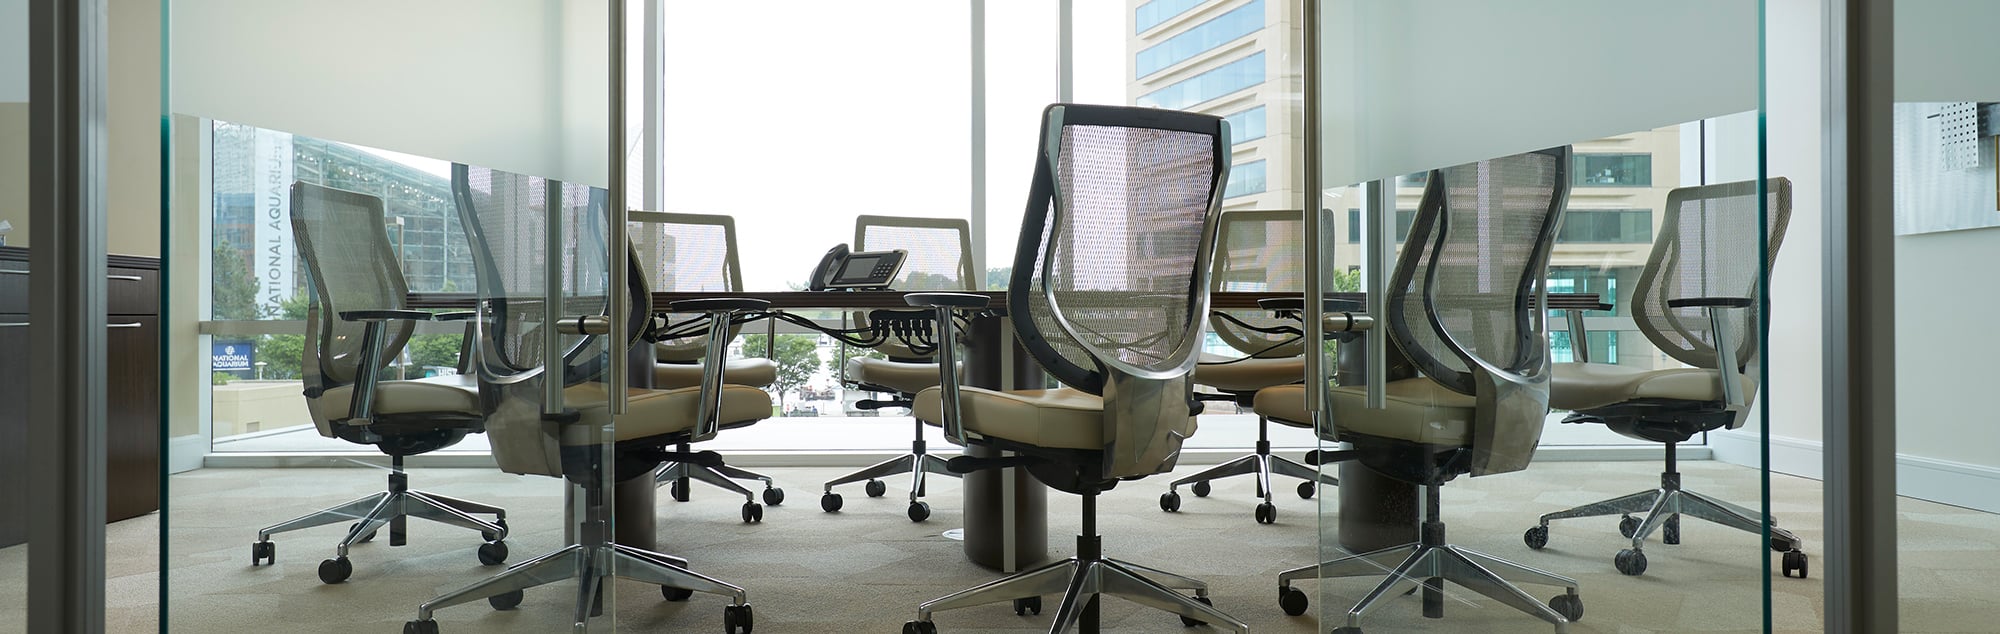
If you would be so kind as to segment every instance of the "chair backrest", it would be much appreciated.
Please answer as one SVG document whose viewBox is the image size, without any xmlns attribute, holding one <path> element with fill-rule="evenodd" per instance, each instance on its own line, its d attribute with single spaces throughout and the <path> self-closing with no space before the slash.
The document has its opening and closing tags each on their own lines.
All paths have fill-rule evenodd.
<svg viewBox="0 0 2000 634">
<path fill-rule="evenodd" d="M 1060 104 L 1045 109 L 1040 147 L 1007 297 L 1010 317 L 1025 348 L 1063 384 L 1105 397 L 1105 478 L 1136 477 L 1173 469 L 1182 440 L 1193 432 L 1191 375 L 1207 315 L 1210 267 L 1230 144 L 1227 124 L 1215 116 L 1147 108 Z"/>
<path fill-rule="evenodd" d="M 463 165 L 453 165 L 453 192 L 475 264 L 479 302 L 477 360 L 475 367 L 486 412 L 486 430 L 499 468 L 512 474 L 563 475 L 561 428 L 543 413 L 543 389 L 554 368 L 565 386 L 602 380 L 608 362 L 624 362 L 623 352 L 635 341 L 628 338 L 621 347 L 601 336 L 554 334 L 555 346 L 548 345 L 549 316 L 566 317 L 607 314 L 610 298 L 607 251 L 604 236 L 607 217 L 604 190 L 547 179 Z M 637 333 L 650 313 L 650 293 L 629 244 L 623 257 L 628 272 L 625 290 L 631 303 L 626 332 Z M 553 240 L 548 230 L 548 214 L 558 214 L 563 231 Z M 545 310 L 552 296 L 561 307 L 555 311 Z M 618 355 L 606 355 L 606 348 L 616 348 Z"/>
<path fill-rule="evenodd" d="M 902 249 L 908 252 L 907 258 L 891 287 L 899 291 L 965 291 L 978 289 L 981 277 L 975 275 L 971 258 L 970 224 L 966 219 L 861 215 L 856 218 L 853 251 L 879 251 Z M 896 337 L 890 337 L 874 349 L 892 359 L 903 360 L 928 359 L 933 355 L 916 353 Z M 857 326 L 867 326 L 867 311 L 854 311 L 850 317 Z"/>
<path fill-rule="evenodd" d="M 375 196 L 302 182 L 292 184 L 290 214 L 294 237 L 306 265 L 312 290 L 307 317 L 309 334 L 304 345 L 301 367 L 304 382 L 310 393 L 354 383 L 359 372 L 366 323 L 339 319 L 340 311 L 407 308 L 407 286 L 395 252 L 387 236 L 383 201 Z M 395 320 L 387 322 L 377 370 L 384 368 L 407 343 L 414 330 L 414 321 Z M 314 420 L 322 433 L 331 436 L 330 424 L 315 413 Z"/>
<path fill-rule="evenodd" d="M 1213 261 L 1212 291 L 1303 293 L 1303 261 L 1307 243 L 1302 212 L 1280 210 L 1225 211 L 1221 215 Z M 1218 310 L 1210 315 L 1210 327 L 1224 343 L 1247 356 L 1274 358 L 1298 356 L 1306 349 L 1300 336 L 1264 333 L 1239 326 L 1237 321 L 1259 327 L 1297 326 L 1299 322 L 1274 317 L 1269 310 Z M 1323 214 L 1323 226 L 1331 226 L 1331 214 Z M 1221 317 L 1225 313 L 1235 321 Z"/>
<path fill-rule="evenodd" d="M 1474 476 L 1525 469 L 1539 439 L 1547 409 L 1549 365 L 1545 319 L 1537 300 L 1546 293 L 1546 269 L 1569 189 L 1570 148 L 1565 146 L 1431 171 L 1408 239 L 1402 249 L 1389 289 L 1389 323 L 1393 339 L 1421 372 L 1453 391 L 1479 397 L 1472 438 L 1471 472 Z"/>
<path fill-rule="evenodd" d="M 632 212 L 632 242 L 640 265 L 647 269 L 647 278 L 655 290 L 666 292 L 703 292 L 734 293 L 742 290 L 743 285 L 733 216 L 722 215 L 644 212 Z M 662 341 L 653 345 L 658 361 L 677 363 L 699 363 L 706 353 L 706 335 Z M 677 320 L 688 316 L 672 315 Z"/>
<path fill-rule="evenodd" d="M 1792 192 L 1788 178 L 1773 178 L 1765 181 L 1762 193 L 1756 180 L 1675 189 L 1669 192 L 1658 238 L 1634 289 L 1630 311 L 1638 327 L 1655 346 L 1682 363 L 1701 368 L 1719 368 L 1713 326 L 1704 307 L 1670 308 L 1666 302 L 1677 299 L 1726 297 L 1753 299 L 1749 309 L 1722 311 L 1721 316 L 1736 323 L 1730 328 L 1739 368 L 1748 365 L 1760 352 L 1757 299 L 1760 281 L 1776 258 L 1788 224 Z M 1757 256 L 1760 225 L 1760 195 L 1766 200 L 1761 229 L 1768 238 L 1766 257 L 1760 270 Z"/>
</svg>

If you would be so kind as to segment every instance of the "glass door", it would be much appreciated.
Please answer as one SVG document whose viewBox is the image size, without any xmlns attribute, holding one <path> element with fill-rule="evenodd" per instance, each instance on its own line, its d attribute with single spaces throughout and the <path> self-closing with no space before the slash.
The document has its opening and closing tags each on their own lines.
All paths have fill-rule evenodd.
<svg viewBox="0 0 2000 634">
<path fill-rule="evenodd" d="M 27 623 L 28 521 L 28 386 L 31 368 L 28 347 L 35 330 L 28 317 L 29 272 L 27 249 L 33 244 L 29 216 L 30 125 L 28 7 L 24 1 L 0 2 L 0 401 L 8 404 L 0 410 L 0 632 L 25 632 Z"/>
</svg>

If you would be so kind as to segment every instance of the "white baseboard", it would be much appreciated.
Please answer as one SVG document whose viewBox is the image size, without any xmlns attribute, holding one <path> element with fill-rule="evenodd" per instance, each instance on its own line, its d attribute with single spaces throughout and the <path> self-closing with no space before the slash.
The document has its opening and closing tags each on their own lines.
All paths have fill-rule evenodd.
<svg viewBox="0 0 2000 634">
<path fill-rule="evenodd" d="M 1896 460 L 1897 495 L 1989 512 L 2000 512 L 2000 467 L 1995 467 L 1935 459 L 1898 453 Z M 1771 440 L 1770 468 L 1773 472 L 1820 480 L 1824 479 L 1823 442 L 1773 436 Z M 1759 438 L 1756 433 L 1732 430 L 1710 433 L 1710 444 L 1717 460 L 1755 468 L 1760 464 Z"/>
</svg>

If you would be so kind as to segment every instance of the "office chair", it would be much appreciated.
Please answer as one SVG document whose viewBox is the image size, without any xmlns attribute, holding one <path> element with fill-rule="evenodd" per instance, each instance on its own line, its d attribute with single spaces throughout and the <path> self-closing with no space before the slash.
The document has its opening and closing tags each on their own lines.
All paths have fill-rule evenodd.
<svg viewBox="0 0 2000 634">
<path fill-rule="evenodd" d="M 1410 584 L 1421 586 L 1425 617 L 1443 617 L 1443 583 L 1447 580 L 1554 624 L 1559 633 L 1583 614 L 1576 581 L 1447 543 L 1439 496 L 1441 485 L 1465 473 L 1477 477 L 1524 470 L 1537 446 L 1548 407 L 1549 366 L 1545 317 L 1536 300 L 1545 294 L 1546 267 L 1567 196 L 1570 149 L 1566 146 L 1432 171 L 1390 283 L 1387 322 L 1375 324 L 1370 336 L 1389 336 L 1395 350 L 1424 375 L 1405 378 L 1385 377 L 1386 409 L 1366 409 L 1363 386 L 1342 386 L 1328 391 L 1336 437 L 1352 446 L 1333 457 L 1354 460 L 1385 476 L 1424 487 L 1424 504 L 1419 542 L 1341 558 L 1280 573 L 1280 605 L 1289 615 L 1303 614 L 1308 598 L 1291 584 L 1297 579 L 1388 575 L 1351 609 L 1337 634 L 1358 634 L 1362 616 Z M 1258 413 L 1281 420 L 1306 421 L 1304 384 L 1263 389 L 1254 400 Z M 1564 586 L 1567 591 L 1543 605 L 1511 582 Z"/>
<path fill-rule="evenodd" d="M 1532 549 L 1546 546 L 1550 520 L 1620 514 L 1620 533 L 1633 542 L 1613 558 L 1620 573 L 1640 576 L 1648 567 L 1642 544 L 1657 529 L 1666 544 L 1679 544 L 1681 514 L 1760 534 L 1767 519 L 1760 512 L 1682 488 L 1675 448 L 1698 433 L 1741 426 L 1759 382 L 1759 318 L 1760 277 L 1766 274 L 1782 243 L 1790 211 L 1790 182 L 1782 177 L 1767 180 L 1761 193 L 1756 180 L 1676 189 L 1669 193 L 1659 236 L 1628 304 L 1639 329 L 1656 347 L 1689 368 L 1647 369 L 1589 361 L 1554 365 L 1550 406 L 1573 411 L 1564 423 L 1599 423 L 1624 436 L 1665 444 L 1665 462 L 1660 487 L 1541 516 L 1523 538 Z M 1782 574 L 1807 576 L 1807 562 L 1800 539 L 1771 520 L 1770 549 L 1783 553 Z M 1756 255 L 1760 197 L 1768 203 L 1763 229 L 1768 237 L 1768 249 L 1760 270 Z M 1574 348 L 1588 355 L 1579 320 L 1571 320 Z"/>
<path fill-rule="evenodd" d="M 668 450 L 671 446 L 710 439 L 721 429 L 748 424 L 771 415 L 770 395 L 753 387 L 722 384 L 722 359 L 731 315 L 760 302 L 739 299 L 693 300 L 675 304 L 672 311 L 709 313 L 707 370 L 701 386 L 658 391 L 603 384 L 607 363 L 625 363 L 624 353 L 654 326 L 649 290 L 636 254 L 628 247 L 616 263 L 629 268 L 626 289 L 608 288 L 606 272 L 612 257 L 601 246 L 605 203 L 603 190 L 462 165 L 453 165 L 453 191 L 478 274 L 480 340 L 476 375 L 496 463 L 506 473 L 562 477 L 571 485 L 573 522 L 567 546 L 514 566 L 500 574 L 424 602 L 403 630 L 407 634 L 437 634 L 435 610 L 481 598 L 503 611 L 519 605 L 525 588 L 575 578 L 578 582 L 575 624 L 579 631 L 600 607 L 606 577 L 622 577 L 659 585 L 666 600 L 687 600 L 695 591 L 730 597 L 723 613 L 725 632 L 749 634 L 754 618 L 742 588 L 690 570 L 687 560 L 611 542 L 609 482 L 647 476 L 666 460 L 715 465 L 718 455 Z M 614 419 L 607 406 L 608 389 L 627 389 L 628 410 Z M 562 223 L 576 230 L 557 242 L 545 231 L 547 214 L 563 214 Z M 610 292 L 627 292 L 632 308 L 626 316 L 607 315 Z M 544 394 L 553 380 L 561 380 L 562 410 L 545 414 Z M 621 318 L 629 339 L 611 325 Z"/>
<path fill-rule="evenodd" d="M 1017 454 L 999 458 L 953 458 L 955 472 L 1018 465 L 1050 487 L 1082 496 L 1082 527 L 1075 556 L 922 604 L 904 634 L 935 634 L 934 612 L 1013 599 L 1016 614 L 1040 613 L 1040 594 L 1064 592 L 1051 632 L 1097 631 L 1097 598 L 1112 594 L 1181 616 L 1185 625 L 1206 621 L 1242 633 L 1248 626 L 1211 607 L 1205 582 L 1104 557 L 1096 527 L 1096 496 L 1120 482 L 1172 470 L 1183 440 L 1194 433 L 1200 404 L 1193 396 L 1191 378 L 1207 312 L 1209 267 L 1230 146 L 1226 123 L 1210 115 L 1144 108 L 1057 104 L 1044 110 L 1042 139 L 1007 296 L 1008 317 L 1036 361 L 1067 387 L 1050 390 L 998 391 L 958 386 L 951 346 L 940 346 L 941 384 L 917 393 L 914 411 L 919 420 L 941 425 L 951 442 L 980 444 Z M 984 295 L 921 292 L 907 297 L 912 305 L 938 307 L 939 341 L 952 341 L 951 308 L 980 308 Z"/>
<path fill-rule="evenodd" d="M 1210 314 L 1210 326 L 1219 339 L 1244 356 L 1237 357 L 1203 354 L 1194 374 L 1195 383 L 1223 391 L 1222 398 L 1249 408 L 1258 389 L 1304 381 L 1304 344 L 1293 321 L 1272 317 L 1270 311 L 1216 311 Z M 1212 289 L 1218 291 L 1270 291 L 1304 293 L 1300 276 L 1306 242 L 1301 211 L 1232 211 L 1222 213 L 1213 267 Z M 1268 432 L 1269 417 L 1259 415 L 1258 424 L 1259 437 L 1253 453 L 1173 481 L 1159 503 L 1163 511 L 1177 512 L 1182 504 L 1178 488 L 1187 484 L 1198 498 L 1209 495 L 1211 480 L 1240 475 L 1256 475 L 1256 494 L 1263 499 L 1253 513 L 1258 523 L 1273 524 L 1277 514 L 1270 480 L 1273 474 L 1306 480 L 1297 486 L 1297 495 L 1308 500 L 1317 492 L 1317 482 L 1338 486 L 1338 479 L 1311 467 L 1271 453 Z M 1297 426 L 1288 420 L 1278 423 Z"/>
<path fill-rule="evenodd" d="M 405 546 L 407 519 L 413 517 L 478 531 L 484 542 L 476 553 L 482 565 L 498 565 L 507 558 L 505 511 L 501 508 L 411 489 L 404 468 L 405 457 L 445 448 L 482 429 L 483 417 L 470 376 L 444 376 L 412 380 L 391 380 L 381 376 L 397 352 L 407 344 L 417 321 L 464 318 L 470 314 L 440 315 L 407 309 L 407 286 L 387 236 L 381 198 L 297 181 L 291 188 L 290 213 L 295 240 L 308 268 L 311 288 L 301 369 L 309 413 L 320 435 L 373 446 L 391 458 L 387 490 L 258 530 L 252 549 L 252 566 L 275 562 L 274 533 L 352 521 L 333 558 L 321 562 L 317 576 L 328 584 L 344 582 L 354 571 L 347 551 L 355 544 L 372 540 L 386 525 L 392 546 Z M 492 515 L 492 522 L 474 516 Z"/>
<path fill-rule="evenodd" d="M 733 216 L 646 212 L 632 212 L 634 248 L 641 253 L 640 261 L 648 270 L 648 278 L 660 291 L 734 293 L 742 291 L 741 269 L 738 262 Z M 766 505 L 781 505 L 785 493 L 768 476 L 729 465 L 708 466 L 667 461 L 656 474 L 656 483 L 668 485 L 670 498 L 684 502 L 691 498 L 690 480 L 698 480 L 745 496 L 746 503 L 755 504 L 758 497 L 734 479 L 755 480 L 765 485 L 760 496 Z M 703 360 L 707 355 L 707 337 L 692 336 L 653 343 L 657 363 L 653 367 L 653 389 L 698 388 L 704 374 Z M 752 357 L 725 360 L 724 383 L 765 389 L 776 382 L 776 365 L 771 359 Z M 733 341 L 740 328 L 732 327 L 725 341 Z M 677 451 L 691 451 L 684 444 Z"/>
<path fill-rule="evenodd" d="M 892 287 L 902 291 L 977 290 L 972 264 L 969 224 L 965 219 L 899 217 L 865 215 L 856 218 L 854 251 L 905 250 L 910 254 Z M 894 336 L 874 349 L 888 358 L 853 357 L 844 366 L 846 380 L 860 389 L 896 395 L 890 400 L 864 400 L 857 403 L 858 408 L 910 407 L 915 393 L 938 384 L 941 375 L 932 354 L 919 354 Z M 879 478 L 908 473 L 912 477 L 907 515 L 913 522 L 922 522 L 932 514 L 928 504 L 918 498 L 924 496 L 926 474 L 960 477 L 946 467 L 946 459 L 927 453 L 922 421 L 913 421 L 915 431 L 910 452 L 826 482 L 820 504 L 825 512 L 837 512 L 844 502 L 833 486 L 865 480 L 864 491 L 870 498 L 884 496 L 887 487 Z M 867 313 L 856 312 L 853 316 L 858 327 L 868 327 Z"/>
</svg>

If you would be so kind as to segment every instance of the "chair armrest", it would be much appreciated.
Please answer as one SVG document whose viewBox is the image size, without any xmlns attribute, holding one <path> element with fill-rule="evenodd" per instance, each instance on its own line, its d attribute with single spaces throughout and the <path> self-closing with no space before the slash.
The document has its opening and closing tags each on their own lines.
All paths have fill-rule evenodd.
<svg viewBox="0 0 2000 634">
<path fill-rule="evenodd" d="M 1743 297 L 1704 297 L 1700 298 L 1689 298 L 1671 299 L 1666 302 L 1669 308 L 1709 307 L 1738 308 L 1746 308 L 1752 305 L 1752 299 Z"/>
<path fill-rule="evenodd" d="M 428 312 L 412 310 L 379 309 L 357 310 L 343 311 L 338 314 L 343 321 L 358 321 L 377 322 L 389 320 L 402 320 L 429 321 L 433 319 L 433 314 Z"/>
<path fill-rule="evenodd" d="M 437 321 L 463 321 L 471 319 L 478 314 L 474 311 L 453 311 L 455 312 L 439 313 L 433 314 L 433 319 Z"/>
<path fill-rule="evenodd" d="M 1259 308 L 1272 311 L 1279 311 L 1283 310 L 1302 311 L 1306 302 L 1304 296 L 1276 297 L 1258 299 Z M 1332 298 L 1322 298 L 1322 312 L 1357 312 L 1362 309 L 1360 303 L 1351 300 Z"/>
<path fill-rule="evenodd" d="M 687 299 L 671 302 L 668 307 L 670 312 L 700 312 L 769 309 L 770 302 L 766 300 L 750 298 L 737 298 L 719 297 L 717 298 Z"/>
<path fill-rule="evenodd" d="M 981 309 L 986 308 L 990 303 L 990 297 L 979 294 L 943 292 L 925 292 L 923 293 L 909 293 L 904 295 L 905 302 L 912 307 Z"/>
</svg>

